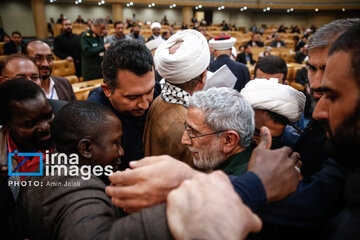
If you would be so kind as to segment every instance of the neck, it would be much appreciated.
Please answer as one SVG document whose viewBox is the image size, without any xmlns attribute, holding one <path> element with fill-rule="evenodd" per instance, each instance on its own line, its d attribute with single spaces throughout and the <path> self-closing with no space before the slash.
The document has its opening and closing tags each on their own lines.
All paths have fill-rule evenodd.
<svg viewBox="0 0 360 240">
<path fill-rule="evenodd" d="M 122 38 L 123 34 L 124 33 L 118 33 L 115 35 L 119 38 Z"/>
<path fill-rule="evenodd" d="M 225 155 L 225 159 L 227 160 L 232 156 L 239 153 L 244 151 L 246 148 L 247 147 L 242 147 L 238 145 L 233 149 L 233 150 Z"/>
<path fill-rule="evenodd" d="M 43 79 L 42 78 L 41 85 L 42 89 L 47 93 L 49 93 L 50 83 L 50 76 L 49 78 Z"/>
</svg>

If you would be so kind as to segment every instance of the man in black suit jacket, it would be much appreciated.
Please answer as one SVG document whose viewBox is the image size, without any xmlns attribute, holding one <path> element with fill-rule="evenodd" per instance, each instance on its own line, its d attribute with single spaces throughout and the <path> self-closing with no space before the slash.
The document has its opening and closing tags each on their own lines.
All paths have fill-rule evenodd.
<svg viewBox="0 0 360 240">
<path fill-rule="evenodd" d="M 246 65 L 246 64 L 250 63 L 252 65 L 256 63 L 255 59 L 254 61 L 252 55 L 252 46 L 250 45 L 246 45 L 244 50 L 245 51 L 237 55 L 236 60 L 237 61 L 242 63 Z"/>
<path fill-rule="evenodd" d="M 234 88 L 239 91 L 243 88 L 250 79 L 249 69 L 243 64 L 235 61 L 230 58 L 231 54 L 232 48 L 236 41 L 236 39 L 229 36 L 223 35 L 213 39 L 209 41 L 209 45 L 213 46 L 215 58 L 216 60 L 211 62 L 209 68 L 210 71 L 214 72 L 226 64 L 231 71 L 237 78 Z"/>
<path fill-rule="evenodd" d="M 54 51 L 55 55 L 61 59 L 66 59 L 69 61 L 73 61 L 75 66 L 76 72 L 76 74 L 79 78 L 81 75 L 81 50 L 80 37 L 77 35 L 72 33 L 72 24 L 70 20 L 65 19 L 62 23 L 62 27 L 63 33 L 58 36 L 54 39 Z"/>
<path fill-rule="evenodd" d="M 9 55 L 15 53 L 21 53 L 21 50 L 24 44 L 24 41 L 22 40 L 22 36 L 20 32 L 16 31 L 15 30 L 12 34 L 11 39 L 11 41 L 10 41 L 4 45 L 4 55 Z"/>
<path fill-rule="evenodd" d="M 28 42 L 25 49 L 28 56 L 33 59 L 39 70 L 39 72 L 42 78 L 41 85 L 48 99 L 54 99 L 66 101 L 70 102 L 76 100 L 76 98 L 70 83 L 66 78 L 51 76 L 53 65 L 54 58 L 52 55 L 51 50 L 48 44 L 38 40 Z"/>
</svg>

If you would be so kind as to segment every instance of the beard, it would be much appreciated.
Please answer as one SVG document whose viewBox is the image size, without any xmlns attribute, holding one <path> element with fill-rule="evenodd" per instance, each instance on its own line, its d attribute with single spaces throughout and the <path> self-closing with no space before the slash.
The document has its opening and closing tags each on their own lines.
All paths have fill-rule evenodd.
<svg viewBox="0 0 360 240">
<path fill-rule="evenodd" d="M 334 132 L 329 131 L 329 145 L 331 156 L 337 161 L 345 167 L 358 168 L 360 167 L 360 153 L 357 148 L 360 146 L 360 111 L 359 113 L 360 105 L 360 98 L 357 102 L 357 105 L 353 113 L 346 117 L 340 125 L 334 129 Z"/>
<path fill-rule="evenodd" d="M 198 157 L 193 157 L 193 161 L 195 166 L 200 169 L 203 170 L 212 170 L 216 168 L 222 164 L 225 160 L 225 154 L 221 152 L 220 145 L 220 140 L 221 139 L 212 141 L 211 146 L 206 146 L 196 149 L 189 147 L 189 150 L 193 152 L 197 151 L 199 155 Z"/>
</svg>

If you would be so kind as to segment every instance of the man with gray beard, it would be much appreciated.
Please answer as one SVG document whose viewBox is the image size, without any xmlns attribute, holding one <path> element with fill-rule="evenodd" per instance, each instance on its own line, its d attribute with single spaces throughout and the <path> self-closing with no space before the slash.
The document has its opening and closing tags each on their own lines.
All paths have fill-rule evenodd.
<svg viewBox="0 0 360 240">
<path fill-rule="evenodd" d="M 198 169 L 207 170 L 219 169 L 224 171 L 225 173 L 238 176 L 246 172 L 248 163 L 252 152 L 250 145 L 255 128 L 254 117 L 254 112 L 251 106 L 240 93 L 235 90 L 227 88 L 212 88 L 205 91 L 195 92 L 189 101 L 187 116 L 185 123 L 185 130 L 182 139 L 182 143 L 187 146 L 192 154 L 194 164 Z"/>
</svg>

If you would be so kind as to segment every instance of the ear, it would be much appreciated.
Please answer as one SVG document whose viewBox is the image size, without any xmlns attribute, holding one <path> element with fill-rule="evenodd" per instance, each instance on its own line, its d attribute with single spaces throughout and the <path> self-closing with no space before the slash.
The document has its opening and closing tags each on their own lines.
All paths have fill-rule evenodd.
<svg viewBox="0 0 360 240">
<path fill-rule="evenodd" d="M 107 97 L 109 98 L 110 97 L 112 93 L 110 88 L 109 88 L 108 84 L 104 83 L 101 83 L 101 88 L 103 89 L 104 93 L 106 96 Z"/>
<path fill-rule="evenodd" d="M 83 158 L 87 159 L 91 159 L 92 157 L 92 141 L 88 139 L 81 139 L 78 144 L 77 148 L 79 153 Z"/>
<path fill-rule="evenodd" d="M 225 154 L 229 153 L 238 145 L 240 138 L 239 134 L 235 131 L 231 130 L 230 131 L 226 131 L 223 135 L 223 144 L 222 149 Z"/>
<path fill-rule="evenodd" d="M 201 79 L 201 83 L 204 84 L 205 84 L 206 80 L 207 72 L 206 68 L 202 74 Z"/>
</svg>

